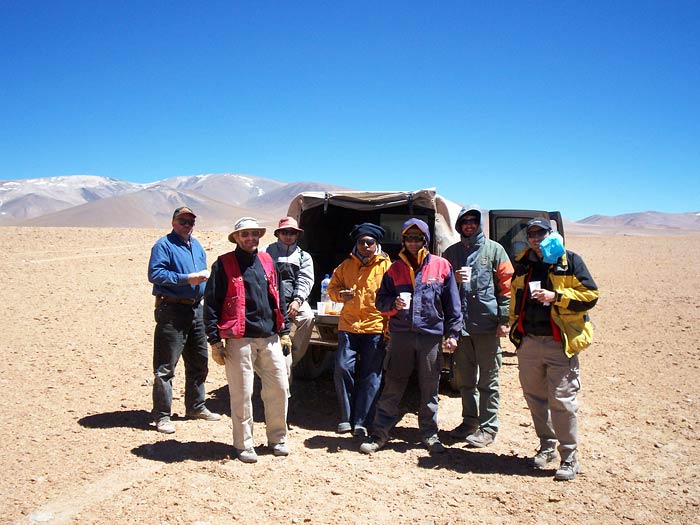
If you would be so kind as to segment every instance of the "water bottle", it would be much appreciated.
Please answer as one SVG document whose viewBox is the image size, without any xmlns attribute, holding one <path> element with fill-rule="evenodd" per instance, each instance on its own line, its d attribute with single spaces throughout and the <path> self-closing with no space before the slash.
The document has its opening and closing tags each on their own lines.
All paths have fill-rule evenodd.
<svg viewBox="0 0 700 525">
<path fill-rule="evenodd" d="M 320 301 L 323 302 L 328 302 L 329 300 L 327 289 L 330 282 L 330 278 L 329 274 L 325 274 L 324 278 L 321 282 L 321 297 Z"/>
</svg>

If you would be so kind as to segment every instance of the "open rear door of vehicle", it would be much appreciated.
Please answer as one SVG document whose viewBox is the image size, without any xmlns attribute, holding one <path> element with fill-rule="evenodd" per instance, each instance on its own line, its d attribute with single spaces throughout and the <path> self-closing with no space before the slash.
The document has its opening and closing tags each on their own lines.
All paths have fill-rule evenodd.
<svg viewBox="0 0 700 525">
<path fill-rule="evenodd" d="M 535 210 L 489 210 L 489 237 L 502 245 L 505 249 L 512 262 L 522 250 L 528 246 L 527 241 L 527 222 L 532 218 L 541 216 L 549 219 L 553 229 L 557 231 L 564 237 L 563 223 L 560 212 L 556 211 L 550 212 Z"/>
</svg>

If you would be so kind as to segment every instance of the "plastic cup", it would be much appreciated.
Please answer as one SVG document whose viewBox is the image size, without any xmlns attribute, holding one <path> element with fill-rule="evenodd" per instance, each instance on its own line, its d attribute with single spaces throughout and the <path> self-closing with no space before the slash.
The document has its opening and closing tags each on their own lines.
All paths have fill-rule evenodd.
<svg viewBox="0 0 700 525">
<path fill-rule="evenodd" d="M 463 281 L 469 281 L 471 280 L 472 268 L 471 266 L 463 266 L 459 269 L 463 274 Z"/>
<path fill-rule="evenodd" d="M 326 313 L 327 305 L 329 303 L 319 301 L 317 304 L 317 312 L 319 315 L 323 315 Z"/>
<path fill-rule="evenodd" d="M 404 301 L 405 305 L 403 309 L 409 309 L 410 307 L 411 300 L 412 294 L 409 292 L 401 292 L 399 295 L 402 300 Z"/>
</svg>

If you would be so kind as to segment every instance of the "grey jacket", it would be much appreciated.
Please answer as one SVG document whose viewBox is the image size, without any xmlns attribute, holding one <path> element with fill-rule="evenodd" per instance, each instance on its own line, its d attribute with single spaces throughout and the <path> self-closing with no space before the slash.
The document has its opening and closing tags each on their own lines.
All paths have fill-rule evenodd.
<svg viewBox="0 0 700 525">
<path fill-rule="evenodd" d="M 278 241 L 267 246 L 266 251 L 274 260 L 280 276 L 280 286 L 281 290 L 284 295 L 286 304 L 289 304 L 292 300 L 296 298 L 302 303 L 308 300 L 309 295 L 314 284 L 314 272 L 313 261 L 309 253 L 301 250 L 296 243 L 290 246 Z"/>
</svg>

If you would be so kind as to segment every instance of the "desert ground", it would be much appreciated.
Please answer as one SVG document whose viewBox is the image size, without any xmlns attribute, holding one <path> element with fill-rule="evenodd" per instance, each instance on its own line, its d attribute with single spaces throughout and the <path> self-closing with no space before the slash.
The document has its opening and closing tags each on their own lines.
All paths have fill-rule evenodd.
<svg viewBox="0 0 700 525">
<path fill-rule="evenodd" d="M 175 417 L 176 434 L 159 435 L 150 421 L 153 302 L 146 271 L 150 248 L 164 230 L 4 227 L 6 243 L 0 266 L 8 291 L 3 311 L 0 430 L 0 521 L 7 523 L 179 523 L 185 524 L 272 523 L 458 524 L 463 523 L 696 523 L 700 507 L 700 389 L 700 285 L 697 268 L 700 257 L 700 236 L 570 236 L 566 244 L 584 257 L 602 293 L 594 312 L 595 343 L 581 355 L 582 381 L 580 424 L 582 473 L 572 482 L 554 482 L 553 470 L 533 471 L 525 463 L 538 444 L 517 379 L 517 361 L 510 343 L 504 344 L 504 365 L 501 372 L 501 430 L 493 447 L 474 451 L 450 440 L 445 432 L 460 423 L 460 401 L 445 384 L 440 399 L 440 424 L 448 452 L 432 458 L 418 441 L 414 392 L 405 398 L 406 412 L 387 447 L 371 457 L 358 453 L 359 441 L 336 433 L 337 411 L 331 377 L 295 382 L 289 411 L 291 456 L 279 459 L 265 452 L 264 424 L 258 404 L 255 432 L 260 460 L 254 466 L 230 459 L 232 441 L 225 370 L 212 362 L 207 386 L 209 407 L 225 415 L 221 422 L 210 423 Z M 209 261 L 231 248 L 224 232 L 194 232 L 206 249 Z M 178 370 L 173 411 L 183 416 L 184 373 Z"/>
</svg>

